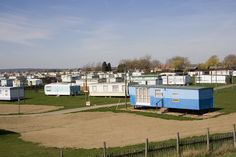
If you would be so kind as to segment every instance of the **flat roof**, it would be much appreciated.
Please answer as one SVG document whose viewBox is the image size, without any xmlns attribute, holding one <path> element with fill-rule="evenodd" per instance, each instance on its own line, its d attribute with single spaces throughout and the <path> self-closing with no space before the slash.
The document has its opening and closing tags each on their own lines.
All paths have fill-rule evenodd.
<svg viewBox="0 0 236 157">
<path fill-rule="evenodd" d="M 193 90 L 208 89 L 214 89 L 210 87 L 206 87 L 192 86 L 173 86 L 159 85 L 130 85 L 130 87 L 140 87 L 155 88 L 161 88 L 176 89 L 184 89 Z"/>
</svg>

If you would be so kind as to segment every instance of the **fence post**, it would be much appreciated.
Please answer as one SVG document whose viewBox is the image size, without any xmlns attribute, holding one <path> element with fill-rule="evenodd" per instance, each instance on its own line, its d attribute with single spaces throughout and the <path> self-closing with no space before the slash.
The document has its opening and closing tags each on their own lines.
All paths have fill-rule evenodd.
<svg viewBox="0 0 236 157">
<path fill-rule="evenodd" d="M 145 149 L 145 157 L 148 157 L 148 138 L 146 138 Z"/>
<path fill-rule="evenodd" d="M 179 131 L 177 134 L 176 145 L 176 147 L 177 157 L 180 157 L 181 156 L 180 151 L 180 142 Z"/>
<path fill-rule="evenodd" d="M 104 142 L 103 145 L 104 145 L 103 152 L 103 157 L 106 157 L 106 142 Z"/>
<path fill-rule="evenodd" d="M 236 127 L 234 123 L 233 126 L 233 136 L 234 144 L 234 148 L 236 148 Z"/>
<path fill-rule="evenodd" d="M 64 153 L 63 149 L 60 149 L 60 157 L 64 157 Z"/>
<path fill-rule="evenodd" d="M 210 137 L 209 128 L 207 128 L 207 152 L 211 151 L 210 150 Z"/>
</svg>

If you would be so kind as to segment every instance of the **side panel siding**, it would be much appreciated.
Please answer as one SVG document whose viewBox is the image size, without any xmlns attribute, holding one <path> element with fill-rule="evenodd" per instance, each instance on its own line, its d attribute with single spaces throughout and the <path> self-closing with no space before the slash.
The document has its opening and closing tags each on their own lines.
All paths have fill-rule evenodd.
<svg viewBox="0 0 236 157">
<path fill-rule="evenodd" d="M 148 87 L 148 94 L 150 98 L 150 106 L 153 107 L 158 107 L 173 108 L 180 109 L 199 110 L 213 108 L 213 90 L 212 88 L 192 89 L 188 89 L 170 88 L 154 87 L 146 86 L 147 89 Z M 142 104 L 144 103 L 137 104 L 136 99 L 136 88 L 140 88 L 138 87 L 131 87 L 133 86 L 129 87 L 130 99 L 131 105 L 147 106 L 147 104 Z"/>
<path fill-rule="evenodd" d="M 213 89 L 209 88 L 207 89 L 203 89 L 199 90 L 200 107 L 200 109 L 209 109 L 214 108 L 214 99 L 213 94 L 214 96 L 213 92 L 214 93 Z"/>
<path fill-rule="evenodd" d="M 136 91 L 135 93 L 136 89 L 135 87 L 129 87 L 128 90 L 130 97 L 130 104 L 134 106 L 135 104 L 136 106 Z"/>
</svg>

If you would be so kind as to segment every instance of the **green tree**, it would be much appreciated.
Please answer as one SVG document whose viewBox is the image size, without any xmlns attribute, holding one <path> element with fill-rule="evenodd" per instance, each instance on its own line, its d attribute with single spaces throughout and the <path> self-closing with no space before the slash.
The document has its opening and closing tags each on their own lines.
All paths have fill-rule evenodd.
<svg viewBox="0 0 236 157">
<path fill-rule="evenodd" d="M 190 64 L 190 60 L 189 62 L 188 58 L 179 56 L 176 56 L 167 60 L 167 65 L 168 65 L 175 70 L 182 70 L 186 69 L 186 67 Z"/>
<path fill-rule="evenodd" d="M 117 71 L 120 72 L 125 72 L 125 68 L 126 66 L 127 65 L 123 64 L 120 63 L 117 68 Z"/>
<path fill-rule="evenodd" d="M 107 65 L 107 71 L 112 71 L 111 64 L 109 62 Z"/>
<path fill-rule="evenodd" d="M 230 54 L 226 56 L 225 55 L 223 62 L 223 64 L 225 68 L 231 68 L 235 66 L 236 66 L 236 55 Z"/>
<path fill-rule="evenodd" d="M 209 69 L 211 67 L 215 67 L 219 65 L 220 65 L 220 61 L 217 55 L 212 55 L 214 56 L 209 57 L 205 64 L 206 68 Z"/>
<path fill-rule="evenodd" d="M 102 72 L 106 72 L 107 70 L 107 63 L 104 61 L 102 65 Z"/>
</svg>

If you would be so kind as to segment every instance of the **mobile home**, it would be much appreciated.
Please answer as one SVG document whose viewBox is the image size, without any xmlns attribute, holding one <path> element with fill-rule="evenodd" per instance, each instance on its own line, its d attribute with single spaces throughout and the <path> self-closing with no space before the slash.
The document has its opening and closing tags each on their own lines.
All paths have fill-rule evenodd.
<svg viewBox="0 0 236 157">
<path fill-rule="evenodd" d="M 184 76 L 176 75 L 172 75 L 170 76 L 161 76 L 163 86 L 164 85 L 186 85 L 191 83 L 191 77 L 188 75 L 182 75 Z"/>
<path fill-rule="evenodd" d="M 131 82 L 135 82 L 141 85 L 156 85 L 156 83 L 159 79 L 160 77 L 157 75 L 142 75 L 138 76 L 131 76 Z"/>
<path fill-rule="evenodd" d="M 89 87 L 89 92 L 90 96 L 120 96 L 124 97 L 125 95 L 125 83 L 94 83 L 96 84 L 91 84 Z"/>
<path fill-rule="evenodd" d="M 50 83 L 52 84 L 48 84 L 44 86 L 44 91 L 45 95 L 57 95 L 55 96 L 65 95 L 69 96 L 70 95 L 79 95 L 80 93 L 80 86 L 78 85 L 67 83 Z"/>
<path fill-rule="evenodd" d="M 194 78 L 196 79 L 195 82 L 201 84 L 210 83 L 208 84 L 215 83 L 222 84 L 226 84 L 230 82 L 230 80 L 229 76 L 223 75 L 199 75 Z"/>
<path fill-rule="evenodd" d="M 13 80 L 11 79 L 5 79 L 1 80 L 1 86 L 5 86 L 9 87 L 13 86 Z"/>
<path fill-rule="evenodd" d="M 130 102 L 132 106 L 146 106 L 150 107 L 171 108 L 178 109 L 199 110 L 209 109 L 213 108 L 213 88 L 195 87 L 188 87 L 166 86 L 157 86 L 137 85 L 131 85 L 133 86 L 129 86 L 129 88 Z"/>
<path fill-rule="evenodd" d="M 43 84 L 42 80 L 41 79 L 37 79 L 29 78 L 31 79 L 27 79 L 28 86 L 39 86 Z"/>
<path fill-rule="evenodd" d="M 22 99 L 24 98 L 24 88 L 22 87 L 0 87 L 0 100 L 9 100 L 7 101 Z"/>
</svg>

